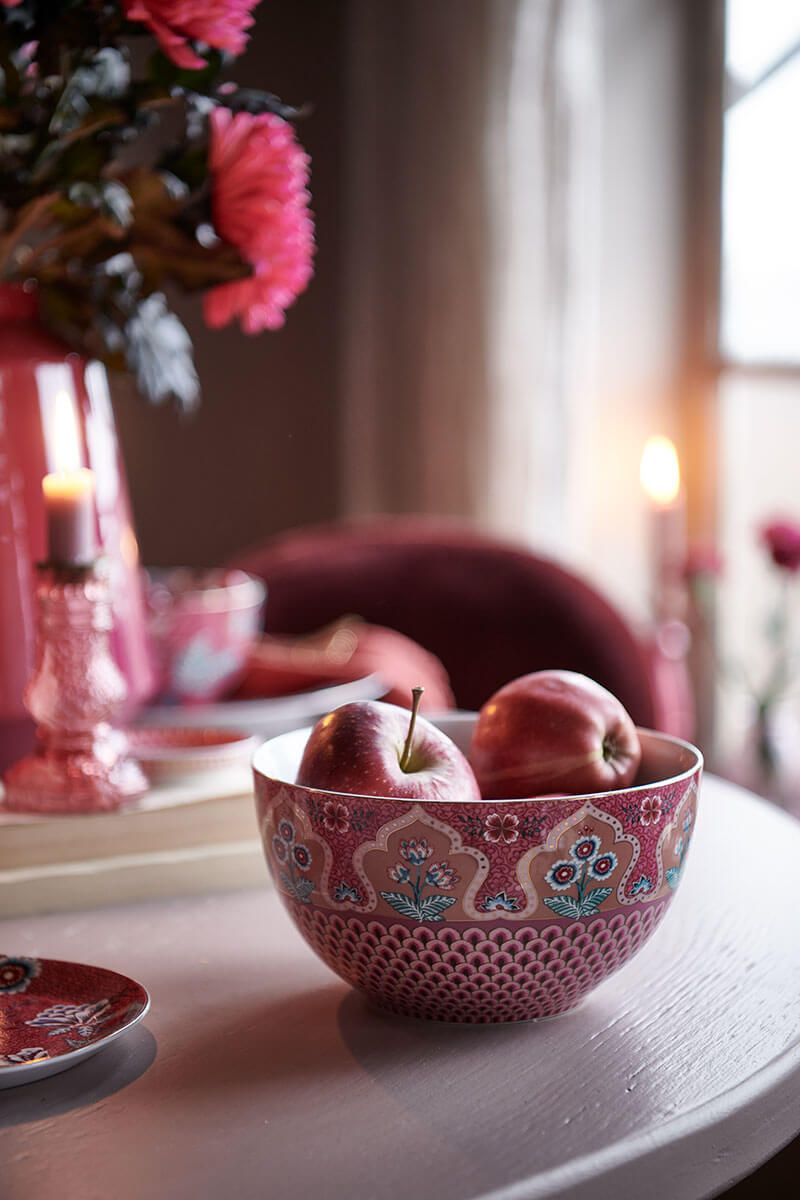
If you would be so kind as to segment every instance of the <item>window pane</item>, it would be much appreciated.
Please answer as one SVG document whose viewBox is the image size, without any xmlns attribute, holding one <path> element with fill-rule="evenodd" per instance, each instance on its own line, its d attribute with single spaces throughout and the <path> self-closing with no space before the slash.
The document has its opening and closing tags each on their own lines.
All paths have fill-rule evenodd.
<svg viewBox="0 0 800 1200">
<path fill-rule="evenodd" d="M 800 380 L 779 380 L 723 376 L 720 386 L 720 529 L 725 568 L 720 591 L 719 626 L 721 663 L 728 682 L 721 690 L 720 741 L 734 752 L 752 715 L 745 678 L 758 687 L 764 683 L 771 666 L 770 644 L 766 628 L 778 601 L 780 580 L 757 536 L 764 523 L 779 515 L 800 520 L 800 471 L 797 464 L 800 441 Z M 800 631 L 800 610 L 794 614 Z"/>
<path fill-rule="evenodd" d="M 797 115 L 800 110 L 800 55 L 793 56 L 763 82 L 731 104 L 725 115 L 723 180 L 722 313 L 721 348 L 724 355 L 742 361 L 800 362 L 800 155 L 797 151 Z M 768 15 L 783 12 L 783 4 L 748 3 L 729 5 L 728 67 L 738 69 L 740 79 L 760 75 L 791 50 L 800 36 L 800 3 L 793 0 L 791 20 L 771 22 Z"/>
<path fill-rule="evenodd" d="M 726 19 L 726 68 L 737 82 L 751 84 L 766 72 L 800 37 L 800 4 L 794 0 L 728 0 Z"/>
</svg>

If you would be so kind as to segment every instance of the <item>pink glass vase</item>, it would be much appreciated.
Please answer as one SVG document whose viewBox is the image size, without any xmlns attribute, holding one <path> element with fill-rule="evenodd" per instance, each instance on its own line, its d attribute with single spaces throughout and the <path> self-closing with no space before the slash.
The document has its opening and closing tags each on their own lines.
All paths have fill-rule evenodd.
<svg viewBox="0 0 800 1200">
<path fill-rule="evenodd" d="M 155 681 L 146 632 L 146 616 L 139 561 L 123 464 L 118 444 L 105 369 L 99 362 L 88 362 L 46 333 L 36 319 L 35 299 L 18 288 L 0 285 L 0 771 L 32 748 L 34 724 L 22 701 L 34 667 L 35 639 L 35 564 L 45 558 L 46 534 L 41 479 L 52 467 L 52 446 L 45 416 L 58 392 L 67 392 L 79 413 L 85 463 L 95 472 L 99 546 L 108 563 L 113 615 L 112 651 L 128 687 L 127 716 L 152 693 Z"/>
</svg>

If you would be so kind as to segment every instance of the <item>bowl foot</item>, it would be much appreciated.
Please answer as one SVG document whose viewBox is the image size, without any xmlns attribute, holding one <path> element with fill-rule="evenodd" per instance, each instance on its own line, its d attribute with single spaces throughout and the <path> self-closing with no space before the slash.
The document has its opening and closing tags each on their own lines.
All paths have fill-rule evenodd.
<svg viewBox="0 0 800 1200">
<path fill-rule="evenodd" d="M 353 989 L 362 999 L 368 1008 L 378 1016 L 396 1018 L 403 1021 L 424 1024 L 443 1024 L 456 1027 L 463 1027 L 481 1025 L 504 1026 L 514 1026 L 522 1024 L 534 1024 L 550 1022 L 572 1015 L 583 1008 L 588 999 L 587 995 L 579 997 L 576 1002 L 557 1013 L 538 1016 L 522 1016 L 504 1019 L 494 1019 L 485 1017 L 423 1016 L 375 998 L 357 989 Z"/>
</svg>

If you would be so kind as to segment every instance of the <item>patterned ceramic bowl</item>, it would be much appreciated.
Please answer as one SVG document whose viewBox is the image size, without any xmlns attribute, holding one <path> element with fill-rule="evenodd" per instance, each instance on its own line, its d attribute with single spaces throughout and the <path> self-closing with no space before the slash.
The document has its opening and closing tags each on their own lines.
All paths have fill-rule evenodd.
<svg viewBox="0 0 800 1200">
<path fill-rule="evenodd" d="M 643 759 L 637 786 L 624 790 L 554 799 L 442 803 L 321 792 L 293 783 L 309 730 L 300 730 L 266 742 L 254 756 L 257 813 L 267 862 L 289 914 L 310 945 L 333 970 L 383 1008 L 415 1017 L 464 1022 L 502 1022 L 556 1016 L 576 1006 L 589 991 L 636 953 L 662 920 L 680 882 L 694 828 L 703 757 L 691 744 L 642 730 Z M 436 722 L 465 750 L 474 718 L 464 713 Z"/>
<path fill-rule="evenodd" d="M 149 569 L 147 594 L 150 611 L 150 634 L 160 682 L 161 700 L 184 704 L 207 704 L 223 696 L 235 686 L 243 674 L 250 651 L 258 637 L 266 593 L 264 583 L 241 570 L 174 568 L 165 570 Z"/>
</svg>

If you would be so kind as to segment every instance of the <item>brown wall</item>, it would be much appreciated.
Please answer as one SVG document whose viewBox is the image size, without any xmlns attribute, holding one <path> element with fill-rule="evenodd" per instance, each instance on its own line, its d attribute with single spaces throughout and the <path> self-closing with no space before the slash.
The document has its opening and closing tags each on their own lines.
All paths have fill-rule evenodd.
<svg viewBox="0 0 800 1200">
<path fill-rule="evenodd" d="M 234 71 L 239 82 L 272 90 L 289 103 L 311 102 L 314 112 L 299 124 L 299 135 L 312 157 L 312 181 L 318 245 L 315 280 L 288 315 L 284 330 L 249 338 L 232 328 L 213 333 L 205 329 L 197 302 L 178 307 L 195 341 L 196 359 L 204 394 L 200 412 L 186 421 L 171 409 L 150 409 L 123 384 L 115 386 L 116 412 L 125 453 L 143 560 L 151 564 L 217 564 L 237 549 L 284 527 L 334 516 L 338 506 L 338 323 L 340 266 L 336 234 L 338 226 L 344 0 L 270 0 L 256 10 L 257 21 L 249 50 Z"/>
</svg>

